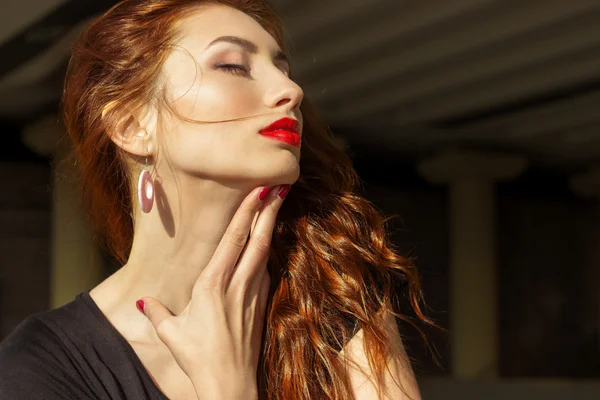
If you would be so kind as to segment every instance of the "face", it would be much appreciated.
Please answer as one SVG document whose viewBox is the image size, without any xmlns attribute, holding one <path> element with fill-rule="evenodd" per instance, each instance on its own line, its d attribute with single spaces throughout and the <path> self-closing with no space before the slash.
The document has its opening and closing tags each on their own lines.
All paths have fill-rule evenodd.
<svg viewBox="0 0 600 400">
<path fill-rule="evenodd" d="M 232 184 L 243 183 L 254 185 L 293 183 L 299 175 L 300 144 L 296 145 L 261 134 L 262 129 L 283 118 L 289 118 L 296 121 L 297 136 L 289 135 L 290 126 L 275 132 L 284 137 L 300 138 L 302 131 L 302 117 L 299 109 L 304 91 L 288 77 L 289 66 L 274 38 L 249 16 L 235 9 L 219 5 L 211 5 L 196 12 L 181 22 L 180 28 L 183 34 L 178 45 L 165 64 L 163 72 L 164 83 L 168 101 L 179 114 L 196 121 L 227 121 L 212 123 L 189 123 L 176 118 L 166 118 L 157 131 L 158 142 L 157 167 L 160 172 L 166 156 L 171 171 L 182 176 L 193 176 Z"/>
</svg>

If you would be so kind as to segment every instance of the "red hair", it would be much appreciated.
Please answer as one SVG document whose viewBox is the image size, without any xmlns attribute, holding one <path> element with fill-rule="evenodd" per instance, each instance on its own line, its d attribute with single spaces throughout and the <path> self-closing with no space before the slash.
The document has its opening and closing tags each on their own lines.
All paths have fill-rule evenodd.
<svg viewBox="0 0 600 400">
<path fill-rule="evenodd" d="M 422 322 L 433 324 L 421 311 L 422 294 L 416 269 L 410 260 L 399 255 L 388 239 L 385 227 L 386 221 L 371 203 L 357 194 L 360 181 L 348 157 L 333 144 L 332 136 L 305 98 L 301 107 L 304 123 L 300 177 L 280 210 L 273 237 L 269 267 L 272 283 L 258 377 L 259 390 L 263 399 L 353 399 L 349 378 L 339 351 L 357 329 L 363 329 L 368 358 L 376 381 L 381 389 L 388 359 L 401 357 L 399 349 L 393 347 L 384 327 L 384 312 L 388 311 L 412 324 L 410 320 L 385 305 L 399 302 L 399 290 L 405 282 L 412 309 Z M 156 83 L 163 65 L 177 39 L 177 22 L 199 6 L 207 4 L 224 4 L 240 10 L 256 20 L 284 49 L 283 30 L 274 10 L 263 0 L 125 0 L 116 5 L 92 23 L 73 46 L 63 93 L 62 106 L 67 130 L 79 168 L 84 204 L 96 229 L 110 253 L 121 263 L 126 263 L 132 245 L 133 235 L 131 176 L 123 155 L 107 134 L 114 128 L 122 111 L 137 109 L 158 100 Z"/>
</svg>

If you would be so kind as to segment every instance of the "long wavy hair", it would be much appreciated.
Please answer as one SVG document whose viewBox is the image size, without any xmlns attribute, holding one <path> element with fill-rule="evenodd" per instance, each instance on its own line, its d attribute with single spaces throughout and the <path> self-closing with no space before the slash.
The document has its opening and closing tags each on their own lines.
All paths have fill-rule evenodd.
<svg viewBox="0 0 600 400">
<path fill-rule="evenodd" d="M 390 358 L 402 358 L 401 349 L 394 346 L 385 328 L 384 315 L 386 311 L 412 324 L 412 319 L 397 312 L 400 291 L 406 295 L 417 319 L 427 324 L 435 324 L 421 311 L 420 304 L 424 302 L 417 271 L 411 260 L 403 257 L 395 250 L 386 232 L 386 221 L 372 204 L 357 193 L 361 183 L 348 156 L 334 145 L 331 132 L 320 120 L 308 100 L 304 99 L 301 108 L 304 126 L 300 176 L 279 212 L 274 233 L 268 267 L 271 274 L 271 286 L 257 378 L 261 399 L 331 400 L 354 399 L 347 370 L 339 351 L 358 329 L 363 329 L 367 357 L 378 387 L 383 388 L 384 374 Z M 108 137 L 121 113 L 163 100 L 158 82 L 163 64 L 171 52 L 179 34 L 177 22 L 199 7 L 209 4 L 223 4 L 242 11 L 260 23 L 276 40 L 285 52 L 282 26 L 272 7 L 262 0 L 124 0 L 93 21 L 73 46 L 63 92 L 62 111 L 79 171 L 83 203 L 102 242 L 120 264 L 126 263 L 132 244 L 134 230 L 132 190 L 132 173 L 123 153 Z"/>
</svg>

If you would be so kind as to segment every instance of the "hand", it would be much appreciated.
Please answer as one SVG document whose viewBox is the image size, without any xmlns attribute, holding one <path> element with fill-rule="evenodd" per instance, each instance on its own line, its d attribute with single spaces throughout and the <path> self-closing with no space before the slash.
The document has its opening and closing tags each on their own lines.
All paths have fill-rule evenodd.
<svg viewBox="0 0 600 400">
<path fill-rule="evenodd" d="M 271 240 L 277 214 L 283 201 L 277 194 L 281 188 L 283 198 L 289 189 L 289 184 L 271 189 L 264 201 L 259 199 L 260 188 L 254 190 L 245 198 L 230 223 L 213 256 L 194 284 L 191 300 L 180 315 L 174 315 L 156 299 L 149 297 L 141 298 L 145 301 L 144 313 L 150 320 L 159 337 L 170 350 L 179 366 L 192 380 L 199 399 L 257 399 L 256 375 L 259 357 L 266 304 L 270 286 L 270 277 L 266 267 Z M 252 228 L 257 212 L 259 213 Z"/>
</svg>

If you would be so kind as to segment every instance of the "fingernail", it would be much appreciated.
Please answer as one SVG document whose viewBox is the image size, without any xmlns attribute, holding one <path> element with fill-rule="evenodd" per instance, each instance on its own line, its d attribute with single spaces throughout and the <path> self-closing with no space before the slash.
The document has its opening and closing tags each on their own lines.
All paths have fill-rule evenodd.
<svg viewBox="0 0 600 400">
<path fill-rule="evenodd" d="M 259 196 L 259 200 L 264 200 L 267 196 L 270 190 L 270 187 L 265 187 L 260 191 Z"/>
<path fill-rule="evenodd" d="M 136 302 L 136 306 L 140 312 L 142 312 L 144 315 L 145 302 L 142 300 L 137 300 Z"/>
<path fill-rule="evenodd" d="M 290 190 L 291 189 L 291 185 L 287 184 L 286 185 L 282 185 L 280 189 L 279 190 L 278 195 L 281 199 L 285 199 L 285 198 Z"/>
</svg>

